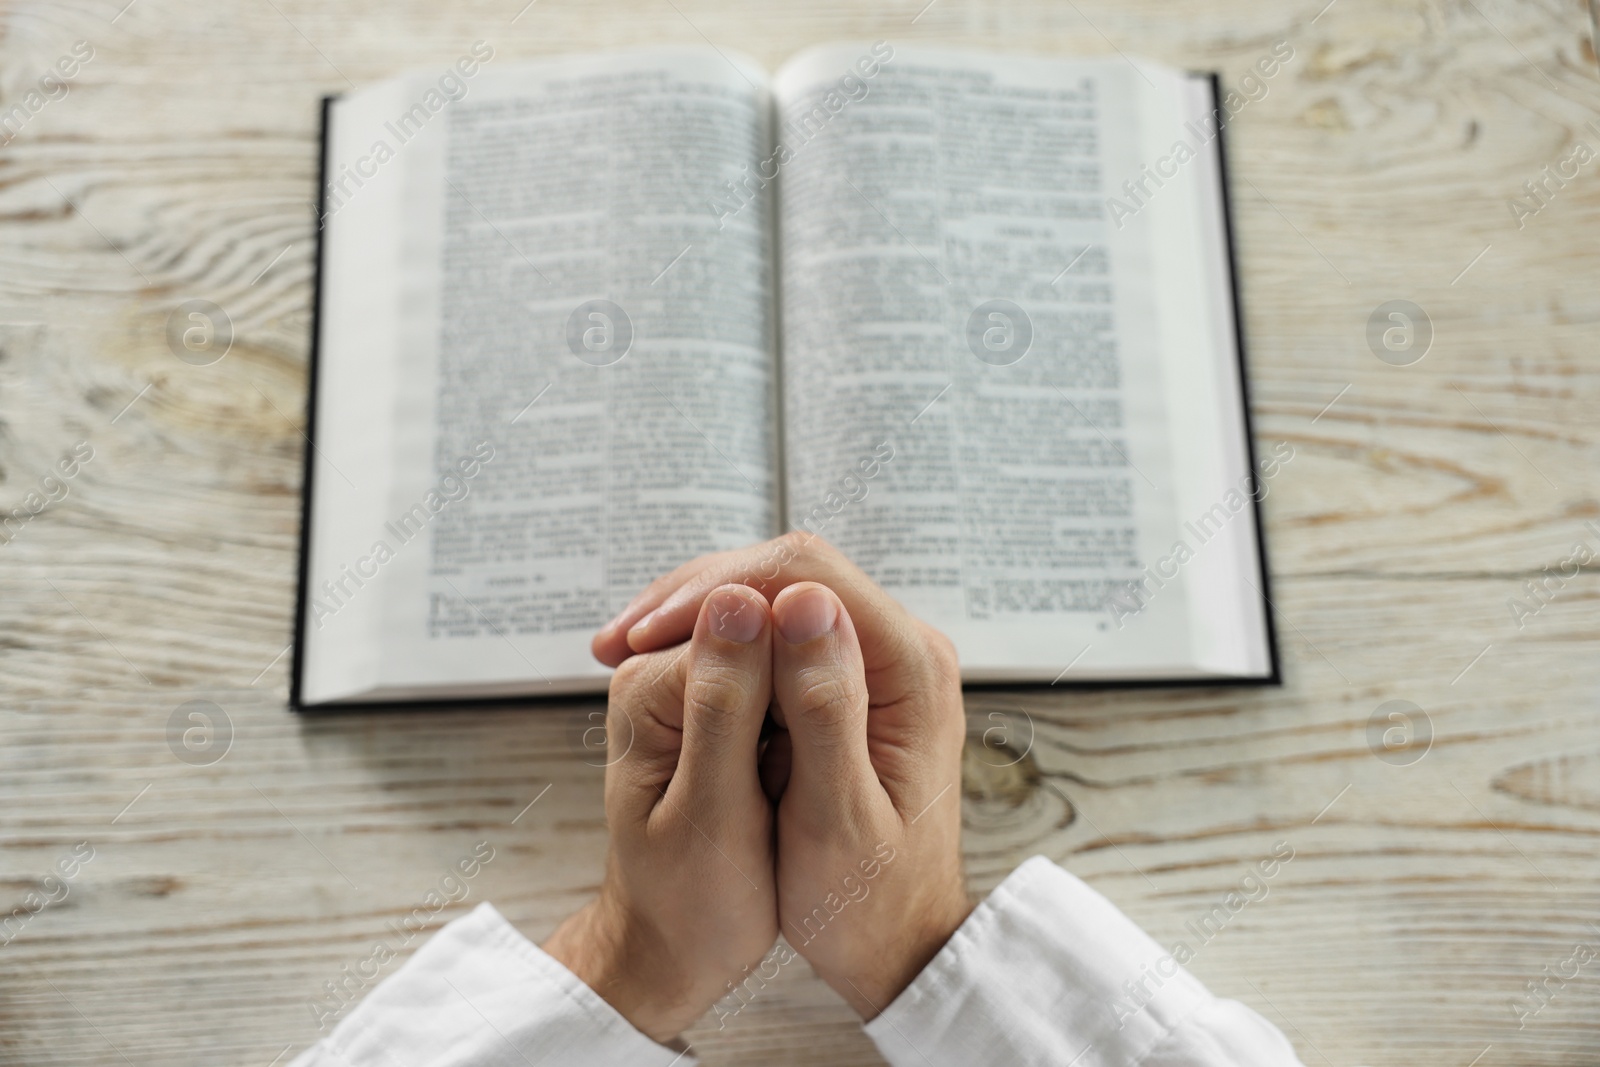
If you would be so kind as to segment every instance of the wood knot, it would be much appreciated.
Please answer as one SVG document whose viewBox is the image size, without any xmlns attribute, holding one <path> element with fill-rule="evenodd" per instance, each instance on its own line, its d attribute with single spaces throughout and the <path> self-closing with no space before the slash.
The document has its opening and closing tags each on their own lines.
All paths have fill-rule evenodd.
<svg viewBox="0 0 1600 1067">
<path fill-rule="evenodd" d="M 962 758 L 963 818 L 968 829 L 984 832 L 999 832 L 1025 839 L 1046 834 L 1071 823 L 1074 814 L 1068 800 L 1045 779 L 1036 762 L 1034 750 L 1036 731 L 1032 716 L 1021 708 L 976 711 L 969 714 L 967 736 Z"/>
</svg>

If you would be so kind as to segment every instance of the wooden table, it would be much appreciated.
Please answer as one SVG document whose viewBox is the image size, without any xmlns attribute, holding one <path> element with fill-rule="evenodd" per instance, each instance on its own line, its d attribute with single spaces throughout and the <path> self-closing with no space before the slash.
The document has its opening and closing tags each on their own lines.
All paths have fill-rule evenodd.
<svg viewBox="0 0 1600 1067">
<path fill-rule="evenodd" d="M 1511 1002 L 1600 936 L 1600 665 L 1595 566 L 1561 576 L 1576 543 L 1600 546 L 1600 319 L 1600 160 L 1517 218 L 1508 202 L 1580 142 L 1600 150 L 1600 91 L 1587 11 L 1575 0 L 1184 0 L 751 4 L 697 0 L 426 2 L 20 0 L 4 7 L 0 71 L 8 107 L 80 38 L 94 47 L 63 98 L 47 101 L 0 153 L 0 506 L 15 508 L 80 440 L 93 450 L 60 499 L 0 546 L 0 905 L 66 892 L 0 945 L 0 1064 L 281 1064 L 318 1034 L 312 1002 L 482 840 L 495 857 L 435 922 L 489 899 L 536 938 L 595 889 L 605 844 L 600 777 L 575 742 L 596 706 L 299 719 L 284 707 L 299 505 L 319 94 L 452 59 L 481 37 L 506 59 L 633 42 L 713 42 L 769 61 L 829 37 L 948 42 L 1078 53 L 1114 48 L 1237 77 L 1281 39 L 1296 56 L 1233 124 L 1234 183 L 1258 437 L 1296 449 L 1265 503 L 1287 684 L 1265 690 L 968 695 L 974 737 L 1004 717 L 1026 757 L 1010 768 L 973 745 L 963 786 L 971 886 L 982 893 L 1033 852 L 1053 857 L 1106 893 L 1166 945 L 1181 939 L 1282 841 L 1295 857 L 1195 955 L 1195 973 L 1283 1026 L 1307 1064 L 1600 1064 L 1600 962 L 1590 964 L 1520 1028 Z M 707 1064 L 879 1063 L 845 1007 L 800 966 L 728 1025 L 689 1034 Z M 226 307 L 238 335 L 229 357 L 207 368 L 178 362 L 164 343 L 168 315 L 191 297 Z M 1426 358 L 1406 367 L 1380 362 L 1365 340 L 1369 316 L 1391 299 L 1423 307 L 1435 333 Z M 221 707 L 228 726 L 175 757 L 193 699 Z M 1547 590 L 1518 623 L 1509 603 L 1548 566 Z M 41 881 L 83 841 L 94 856 L 67 881 Z M 1408 726 L 1382 705 L 1414 703 Z"/>
</svg>

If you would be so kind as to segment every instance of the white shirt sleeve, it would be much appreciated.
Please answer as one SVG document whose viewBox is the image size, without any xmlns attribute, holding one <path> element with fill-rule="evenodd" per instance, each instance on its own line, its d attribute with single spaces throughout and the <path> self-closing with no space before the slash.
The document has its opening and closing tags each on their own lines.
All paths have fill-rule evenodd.
<svg viewBox="0 0 1600 1067">
<path fill-rule="evenodd" d="M 487 902 L 444 927 L 391 976 L 376 987 L 329 1036 L 298 1057 L 290 1067 L 525 1067 L 531 1063 L 581 1067 L 612 1067 L 620 1063 L 642 1067 L 691 1067 L 695 1059 L 658 1044 L 638 1031 L 581 980 L 517 931 Z"/>
<path fill-rule="evenodd" d="M 1053 1067 L 1299 1067 L 1292 1047 L 1276 1028 L 1238 1002 L 1217 999 L 1105 898 L 1042 856 L 1024 863 L 977 908 L 930 964 L 866 1030 L 893 1067 L 973 1067 L 977 1065 L 1049 1065 Z M 578 1066 L 693 1067 L 694 1058 L 646 1038 L 570 971 L 521 935 L 487 903 L 446 926 L 291 1067 L 524 1067 L 531 1062 Z"/>
<path fill-rule="evenodd" d="M 975 1064 L 1048 1065 L 1055 1067 L 1290 1067 L 1301 1063 L 1280 1031 L 1241 1003 L 1215 998 L 1167 952 L 1102 896 L 1044 857 L 1034 857 L 1011 874 L 972 914 L 924 971 L 865 1029 L 893 1067 L 970 1067 Z"/>
</svg>

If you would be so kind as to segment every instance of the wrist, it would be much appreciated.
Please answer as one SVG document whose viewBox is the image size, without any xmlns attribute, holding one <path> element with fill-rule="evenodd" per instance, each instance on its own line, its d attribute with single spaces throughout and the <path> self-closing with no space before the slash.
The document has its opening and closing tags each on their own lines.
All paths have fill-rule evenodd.
<svg viewBox="0 0 1600 1067">
<path fill-rule="evenodd" d="M 642 1033 L 661 1044 L 673 1040 L 702 1013 L 673 996 L 673 990 L 684 991 L 687 984 L 661 963 L 671 957 L 650 948 L 652 939 L 627 920 L 622 908 L 610 903 L 604 894 L 564 920 L 542 947 Z"/>
<path fill-rule="evenodd" d="M 896 944 L 882 946 L 869 966 L 861 968 L 854 974 L 823 974 L 824 978 L 850 1005 L 865 1022 L 870 1022 L 900 996 L 936 957 L 975 908 L 962 886 L 910 913 L 919 916 L 919 921 L 908 925 Z"/>
</svg>

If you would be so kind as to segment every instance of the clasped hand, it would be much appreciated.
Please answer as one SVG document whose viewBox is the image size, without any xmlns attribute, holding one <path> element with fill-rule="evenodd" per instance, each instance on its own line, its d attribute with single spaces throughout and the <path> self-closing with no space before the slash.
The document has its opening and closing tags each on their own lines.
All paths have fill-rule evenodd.
<svg viewBox="0 0 1600 1067">
<path fill-rule="evenodd" d="M 948 639 L 917 621 L 836 550 L 813 538 L 792 533 L 772 543 L 695 560 L 653 583 L 593 640 L 596 657 L 617 669 L 609 691 L 605 801 L 611 841 L 599 896 L 560 925 L 544 947 L 644 1033 L 661 1042 L 675 1037 L 738 985 L 766 957 L 779 933 L 865 1020 L 876 1016 L 923 968 L 970 912 L 960 865 L 959 774 L 965 729 L 956 656 Z M 763 732 L 770 707 L 776 730 Z"/>
</svg>

